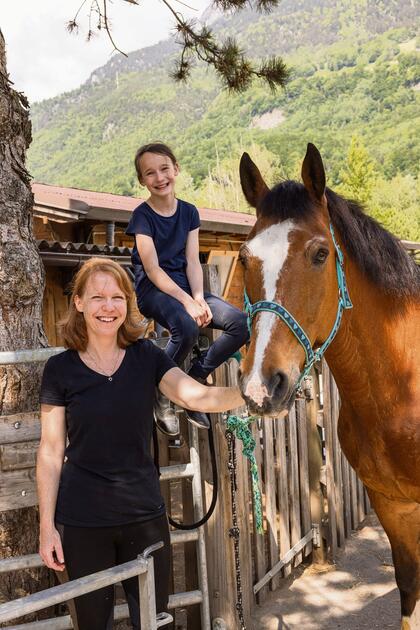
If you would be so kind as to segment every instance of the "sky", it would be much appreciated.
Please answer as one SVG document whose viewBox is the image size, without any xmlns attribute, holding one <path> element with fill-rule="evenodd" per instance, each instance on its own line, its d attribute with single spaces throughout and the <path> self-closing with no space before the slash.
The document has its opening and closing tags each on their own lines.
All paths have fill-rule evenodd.
<svg viewBox="0 0 420 630">
<path fill-rule="evenodd" d="M 82 0 L 0 0 L 0 27 L 6 42 L 7 64 L 9 75 L 16 89 L 25 93 L 31 102 L 42 100 L 76 88 L 87 79 L 93 70 L 107 62 L 113 53 L 111 44 L 103 31 L 87 43 L 89 0 L 82 9 L 79 16 L 80 28 L 78 35 L 67 33 L 66 23 L 73 18 Z M 113 24 L 112 32 L 117 45 L 126 53 L 150 45 L 167 38 L 173 30 L 174 22 L 169 10 L 158 0 L 140 0 L 139 7 L 123 0 L 110 0 L 109 16 Z M 186 17 L 199 17 L 210 0 L 186 0 L 198 10 L 189 10 L 177 0 L 173 0 L 172 5 Z"/>
</svg>

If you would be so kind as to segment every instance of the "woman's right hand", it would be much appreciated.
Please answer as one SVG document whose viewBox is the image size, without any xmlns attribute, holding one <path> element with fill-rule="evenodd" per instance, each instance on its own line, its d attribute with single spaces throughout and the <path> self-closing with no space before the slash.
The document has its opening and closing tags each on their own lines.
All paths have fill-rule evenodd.
<svg viewBox="0 0 420 630">
<path fill-rule="evenodd" d="M 65 569 L 63 549 L 60 536 L 56 528 L 54 526 L 40 530 L 40 540 L 39 553 L 43 562 L 47 567 L 57 571 L 62 571 Z"/>
</svg>

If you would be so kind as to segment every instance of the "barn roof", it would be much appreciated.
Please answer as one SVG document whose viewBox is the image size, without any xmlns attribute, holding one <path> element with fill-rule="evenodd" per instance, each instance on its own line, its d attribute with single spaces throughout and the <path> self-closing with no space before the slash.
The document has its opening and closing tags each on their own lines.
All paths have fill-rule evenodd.
<svg viewBox="0 0 420 630">
<path fill-rule="evenodd" d="M 55 186 L 34 182 L 32 188 L 34 195 L 34 215 L 39 216 L 46 216 L 54 221 L 63 222 L 72 222 L 84 219 L 102 221 L 113 221 L 127 224 L 133 210 L 145 199 L 73 188 Z M 217 209 L 203 208 L 198 208 L 201 220 L 201 229 L 210 231 L 228 233 L 247 234 L 255 223 L 255 215 Z"/>
</svg>

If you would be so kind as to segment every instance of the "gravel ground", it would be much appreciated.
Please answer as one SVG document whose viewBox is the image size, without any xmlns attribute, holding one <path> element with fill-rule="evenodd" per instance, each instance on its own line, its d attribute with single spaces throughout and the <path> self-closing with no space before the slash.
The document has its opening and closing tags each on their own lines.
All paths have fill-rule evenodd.
<svg viewBox="0 0 420 630">
<path fill-rule="evenodd" d="M 339 551 L 335 565 L 310 566 L 297 572 L 294 578 L 288 578 L 276 592 L 270 593 L 267 599 L 254 616 L 254 630 L 331 630 L 400 629 L 400 617 L 399 596 L 395 581 L 389 542 L 375 515 L 369 515 L 365 520 L 363 526 L 348 539 L 345 549 Z"/>
</svg>

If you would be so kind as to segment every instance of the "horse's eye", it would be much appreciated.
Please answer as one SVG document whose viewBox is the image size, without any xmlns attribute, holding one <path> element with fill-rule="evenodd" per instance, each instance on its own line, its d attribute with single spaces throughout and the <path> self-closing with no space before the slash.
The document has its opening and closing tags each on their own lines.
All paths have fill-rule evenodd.
<svg viewBox="0 0 420 630">
<path fill-rule="evenodd" d="M 322 265 L 326 260 L 329 254 L 329 252 L 327 248 L 321 247 L 321 248 L 317 249 L 312 258 L 312 260 L 313 264 L 318 265 Z"/>
</svg>

